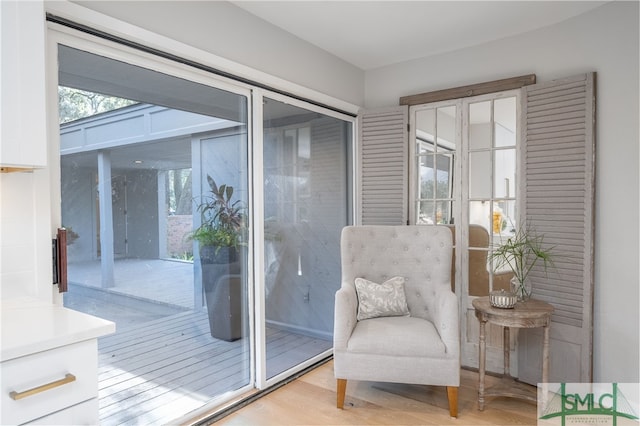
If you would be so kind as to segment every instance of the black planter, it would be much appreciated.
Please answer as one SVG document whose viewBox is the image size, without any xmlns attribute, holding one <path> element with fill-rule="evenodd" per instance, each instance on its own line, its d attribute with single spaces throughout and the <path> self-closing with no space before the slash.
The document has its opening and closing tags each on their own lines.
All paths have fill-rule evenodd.
<svg viewBox="0 0 640 426">
<path fill-rule="evenodd" d="M 200 248 L 200 259 L 202 270 L 202 278 L 209 320 L 211 336 L 215 338 L 227 341 L 233 341 L 242 338 L 242 282 L 240 257 L 237 249 L 233 247 L 221 247 L 217 250 L 212 246 L 205 246 Z"/>
</svg>

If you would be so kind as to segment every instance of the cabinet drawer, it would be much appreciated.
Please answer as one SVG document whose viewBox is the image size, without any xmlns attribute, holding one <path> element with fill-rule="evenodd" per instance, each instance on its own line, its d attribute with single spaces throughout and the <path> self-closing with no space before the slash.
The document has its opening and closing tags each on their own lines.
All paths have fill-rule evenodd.
<svg viewBox="0 0 640 426">
<path fill-rule="evenodd" d="M 98 388 L 97 365 L 97 340 L 94 339 L 10 360 L 2 363 L 0 404 L 2 408 L 0 418 L 0 424 L 21 424 L 64 409 L 92 398 L 97 398 Z M 15 392 L 20 394 L 35 388 L 42 390 L 18 399 L 13 399 L 10 393 Z M 58 386 L 44 386 L 61 381 L 66 376 L 73 380 Z"/>
<path fill-rule="evenodd" d="M 92 399 L 38 419 L 29 423 L 29 425 L 44 425 L 49 426 L 58 425 L 62 426 L 77 425 L 97 425 L 99 422 L 99 417 L 98 413 L 99 409 L 97 398 Z"/>
</svg>

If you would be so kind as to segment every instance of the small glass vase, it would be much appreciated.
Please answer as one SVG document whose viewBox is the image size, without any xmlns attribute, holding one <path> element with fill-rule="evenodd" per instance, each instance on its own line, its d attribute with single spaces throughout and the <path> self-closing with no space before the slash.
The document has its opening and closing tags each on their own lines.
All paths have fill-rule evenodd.
<svg viewBox="0 0 640 426">
<path fill-rule="evenodd" d="M 531 288 L 530 284 L 528 280 L 521 282 L 514 276 L 511 280 L 511 291 L 516 294 L 518 301 L 521 302 L 529 300 L 531 296 Z"/>
</svg>

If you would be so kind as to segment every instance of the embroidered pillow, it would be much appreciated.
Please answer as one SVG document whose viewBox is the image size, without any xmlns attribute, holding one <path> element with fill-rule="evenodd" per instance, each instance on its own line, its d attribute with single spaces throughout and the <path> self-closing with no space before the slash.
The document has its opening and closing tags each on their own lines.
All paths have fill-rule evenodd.
<svg viewBox="0 0 640 426">
<path fill-rule="evenodd" d="M 408 316 L 409 314 L 404 288 L 404 278 L 396 276 L 380 284 L 361 278 L 355 278 L 355 284 L 358 300 L 357 321 L 373 318 L 388 316 Z"/>
</svg>

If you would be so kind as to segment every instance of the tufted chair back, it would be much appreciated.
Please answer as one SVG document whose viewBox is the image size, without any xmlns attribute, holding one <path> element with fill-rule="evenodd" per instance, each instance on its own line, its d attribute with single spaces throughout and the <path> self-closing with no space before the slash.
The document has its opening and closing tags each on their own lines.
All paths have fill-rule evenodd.
<svg viewBox="0 0 640 426">
<path fill-rule="evenodd" d="M 356 278 L 360 277 L 376 282 L 381 283 L 395 276 L 405 277 L 405 292 L 411 316 L 431 320 L 435 293 L 437 288 L 451 289 L 452 236 L 450 230 L 444 226 L 417 226 L 351 226 L 343 229 L 341 245 L 342 263 L 342 285 L 352 285 Z"/>
</svg>

